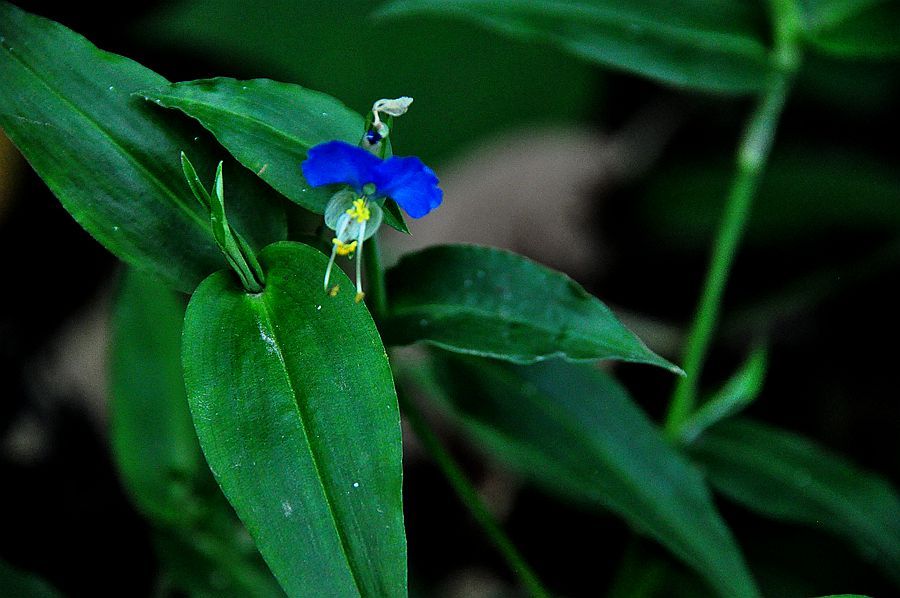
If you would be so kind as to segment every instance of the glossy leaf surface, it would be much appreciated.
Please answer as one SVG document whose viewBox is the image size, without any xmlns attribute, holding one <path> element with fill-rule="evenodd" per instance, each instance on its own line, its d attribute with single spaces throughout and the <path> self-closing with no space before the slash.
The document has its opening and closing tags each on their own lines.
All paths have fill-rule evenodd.
<svg viewBox="0 0 900 598">
<path fill-rule="evenodd" d="M 628 2 L 605 0 L 573 0 L 550 2 L 535 0 L 458 0 L 451 2 L 439 0 L 394 0 L 379 10 L 381 16 L 431 15 L 465 18 L 506 34 L 522 38 L 546 41 L 582 58 L 607 66 L 649 77 L 671 85 L 707 91 L 735 93 L 757 90 L 763 85 L 769 66 L 764 34 L 764 16 L 753 3 L 725 0 L 693 0 L 674 4 L 659 0 L 635 0 Z"/>
<path fill-rule="evenodd" d="M 847 460 L 798 435 L 749 420 L 732 420 L 711 428 L 689 447 L 691 457 L 704 469 L 711 484 L 719 491 L 735 501 L 767 516 L 809 525 L 841 536 L 858 547 L 863 556 L 882 567 L 900 583 L 900 498 L 894 488 L 883 478 L 863 470 Z"/>
<path fill-rule="evenodd" d="M 677 368 L 651 351 L 632 333 L 619 322 L 608 308 L 569 277 L 516 254 L 494 248 L 464 245 L 446 245 L 432 247 L 403 257 L 388 273 L 389 313 L 383 327 L 386 343 L 404 345 L 422 340 L 451 351 L 498 358 L 518 363 L 530 363 L 553 357 L 582 361 L 608 359 L 649 363 L 680 372 Z"/>
<path fill-rule="evenodd" d="M 447 387 L 446 397 L 453 412 L 468 433 L 488 451 L 549 491 L 582 502 L 610 509 L 628 521 L 634 528 L 660 542 L 707 580 L 720 594 L 728 596 L 756 596 L 755 586 L 732 535 L 716 511 L 706 485 L 699 473 L 664 440 L 659 430 L 611 377 L 592 366 L 555 361 L 523 367 L 447 356 L 438 365 L 439 381 Z"/>
<path fill-rule="evenodd" d="M 258 254 L 266 279 L 263 293 L 247 295 L 229 272 L 218 272 L 204 281 L 191 300 L 185 321 L 183 359 L 189 402 L 203 451 L 222 489 L 253 536 L 260 551 L 289 595 L 335 595 L 396 596 L 406 594 L 406 551 L 401 500 L 401 442 L 398 407 L 389 365 L 377 330 L 364 304 L 355 302 L 350 281 L 338 270 L 332 274 L 344 291 L 331 298 L 321 288 L 327 259 L 313 248 L 295 243 L 278 243 Z"/>
<path fill-rule="evenodd" d="M 263 79 L 243 81 L 227 78 L 181 82 L 142 91 L 143 97 L 169 108 L 175 108 L 196 119 L 211 132 L 234 157 L 281 193 L 308 210 L 323 214 L 327 203 L 336 190 L 333 186 L 315 188 L 306 183 L 300 167 L 310 147 L 329 141 L 339 140 L 356 145 L 364 133 L 364 118 L 333 97 L 292 84 Z M 399 224 L 387 214 L 389 224 L 403 231 L 402 219 Z"/>
<path fill-rule="evenodd" d="M 131 93 L 136 90 L 168 84 L 164 78 L 129 59 L 99 50 L 84 38 L 54 22 L 23 12 L 4 1 L 0 6 L 0 125 L 69 212 L 96 239 L 118 257 L 139 268 L 153 272 L 171 286 L 189 292 L 205 277 L 225 263 L 210 234 L 208 221 L 184 180 L 179 160 L 180 150 L 188 151 L 202 173 L 210 178 L 217 148 L 201 130 L 195 131 Z M 236 226 L 256 247 L 285 237 L 285 227 L 283 211 L 270 191 L 232 163 L 228 168 L 232 215 Z"/>
<path fill-rule="evenodd" d="M 224 593 L 263 597 L 283 595 L 249 538 L 215 483 L 203 459 L 188 406 L 181 369 L 181 331 L 186 304 L 184 298 L 146 275 L 129 269 L 124 275 L 116 302 L 111 353 L 111 377 L 110 434 L 117 467 L 132 500 L 153 526 L 162 572 L 171 586 L 194 596 L 210 596 Z"/>
</svg>

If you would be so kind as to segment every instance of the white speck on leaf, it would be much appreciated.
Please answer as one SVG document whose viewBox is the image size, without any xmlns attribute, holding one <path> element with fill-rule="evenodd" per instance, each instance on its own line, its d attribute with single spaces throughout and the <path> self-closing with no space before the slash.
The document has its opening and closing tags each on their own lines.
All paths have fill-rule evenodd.
<svg viewBox="0 0 900 598">
<path fill-rule="evenodd" d="M 359 483 L 358 482 L 354 482 L 353 485 L 354 488 L 358 488 L 359 487 Z"/>
<path fill-rule="evenodd" d="M 283 500 L 281 504 L 283 512 L 285 517 L 290 517 L 293 512 L 293 508 L 291 504 L 287 500 Z"/>
</svg>

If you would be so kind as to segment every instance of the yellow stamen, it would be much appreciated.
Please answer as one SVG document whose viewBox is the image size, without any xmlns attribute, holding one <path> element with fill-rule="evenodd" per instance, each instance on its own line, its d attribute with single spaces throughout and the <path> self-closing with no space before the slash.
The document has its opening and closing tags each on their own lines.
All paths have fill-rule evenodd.
<svg viewBox="0 0 900 598">
<path fill-rule="evenodd" d="M 340 289 L 340 285 L 335 285 L 329 292 L 330 297 L 335 297 L 338 293 Z"/>
<path fill-rule="evenodd" d="M 370 211 L 364 198 L 359 198 L 354 200 L 352 208 L 346 210 L 346 212 L 351 218 L 355 219 L 359 224 L 367 221 L 370 219 L 371 215 Z"/>
<path fill-rule="evenodd" d="M 365 293 L 361 291 L 359 291 L 358 293 L 357 291 L 355 298 L 355 302 L 358 303 L 364 299 Z"/>
<path fill-rule="evenodd" d="M 336 238 L 334 238 L 332 242 L 338 255 L 345 256 L 352 254 L 356 249 L 358 244 L 359 243 L 355 240 L 349 243 L 345 243 Z"/>
</svg>

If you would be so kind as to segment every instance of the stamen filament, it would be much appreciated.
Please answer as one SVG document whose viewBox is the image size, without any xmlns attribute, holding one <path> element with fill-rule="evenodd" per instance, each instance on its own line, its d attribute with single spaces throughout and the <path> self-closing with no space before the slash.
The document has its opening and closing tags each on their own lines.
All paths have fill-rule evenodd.
<svg viewBox="0 0 900 598">
<path fill-rule="evenodd" d="M 356 302 L 360 302 L 364 298 L 364 293 L 362 289 L 361 273 L 362 267 L 362 257 L 363 243 L 365 235 L 366 221 L 362 221 L 360 225 L 358 237 L 358 243 L 356 259 L 356 285 L 357 293 L 355 298 Z"/>
</svg>

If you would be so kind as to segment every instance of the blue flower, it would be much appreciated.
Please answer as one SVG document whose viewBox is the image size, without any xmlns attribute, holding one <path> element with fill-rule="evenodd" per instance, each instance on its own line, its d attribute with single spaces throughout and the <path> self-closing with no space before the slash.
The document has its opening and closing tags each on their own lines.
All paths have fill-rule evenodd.
<svg viewBox="0 0 900 598">
<path fill-rule="evenodd" d="M 312 147 L 301 167 L 306 180 L 314 187 L 332 184 L 347 184 L 361 196 L 366 196 L 370 199 L 385 197 L 391 198 L 412 218 L 421 218 L 440 205 L 443 195 L 434 172 L 417 157 L 393 157 L 383 160 L 364 149 L 342 141 L 331 141 Z"/>
<path fill-rule="evenodd" d="M 326 206 L 324 217 L 326 225 L 335 232 L 331 254 L 325 273 L 323 288 L 333 296 L 338 292 L 339 286 L 328 289 L 331 271 L 337 256 L 356 257 L 356 302 L 361 301 L 364 296 L 362 289 L 361 259 L 364 241 L 372 236 L 381 224 L 383 215 L 382 208 L 383 198 L 391 198 L 413 218 L 420 218 L 439 206 L 442 200 L 442 191 L 438 186 L 438 180 L 434 172 L 415 157 L 393 157 L 383 160 L 372 153 L 387 133 L 387 127 L 378 121 L 363 137 L 363 142 L 372 147 L 372 151 L 340 141 L 331 141 L 312 147 L 301 167 L 307 182 L 314 187 L 336 184 L 348 186 L 336 192 Z M 373 113 L 377 118 L 378 114 L 373 106 Z"/>
</svg>

